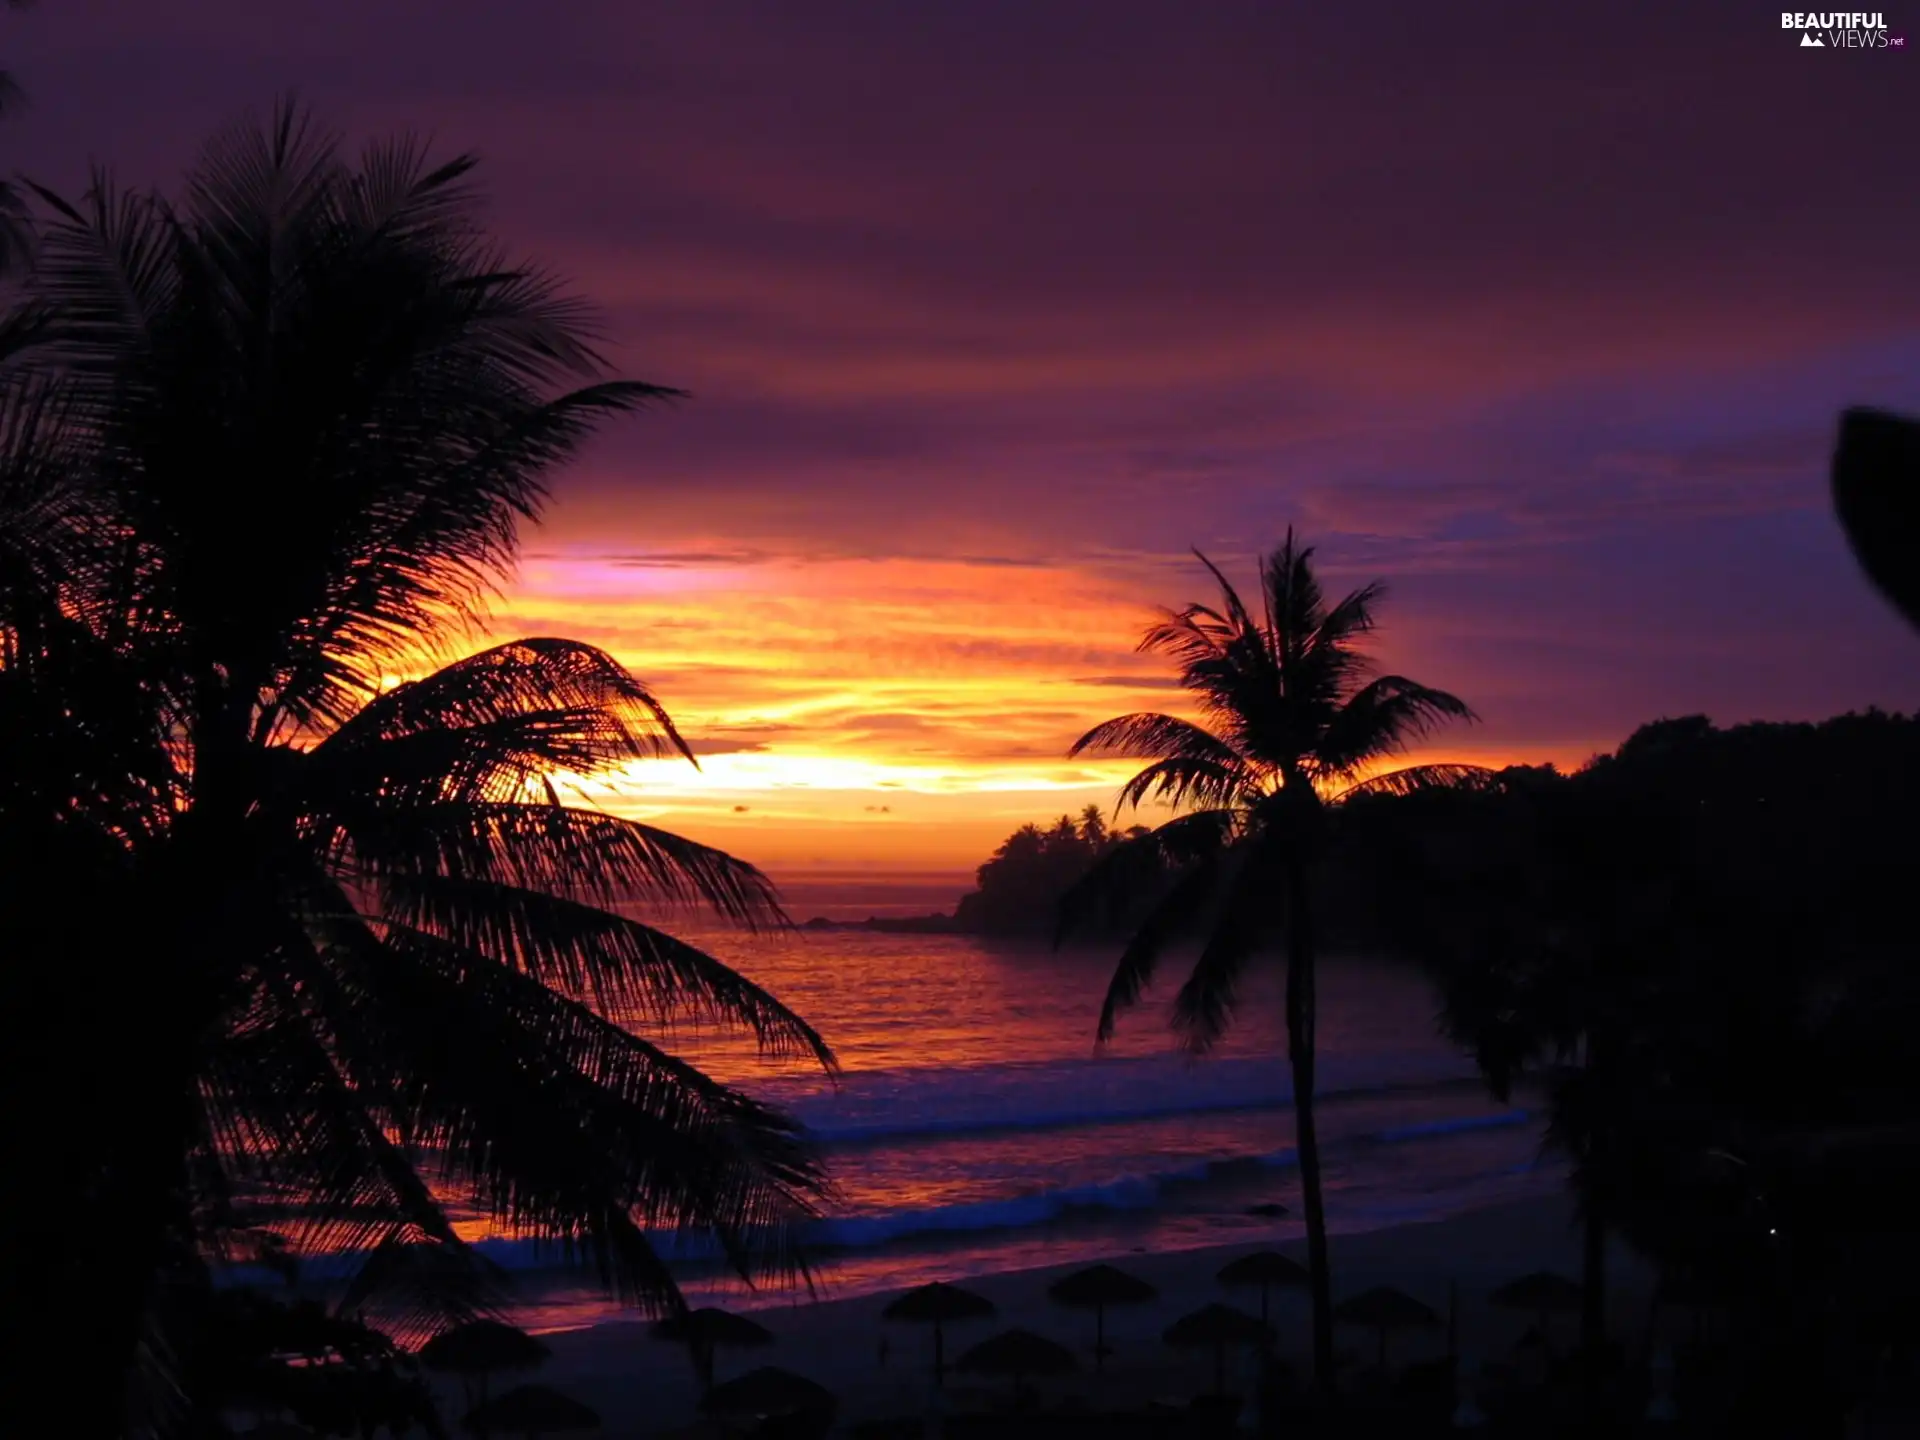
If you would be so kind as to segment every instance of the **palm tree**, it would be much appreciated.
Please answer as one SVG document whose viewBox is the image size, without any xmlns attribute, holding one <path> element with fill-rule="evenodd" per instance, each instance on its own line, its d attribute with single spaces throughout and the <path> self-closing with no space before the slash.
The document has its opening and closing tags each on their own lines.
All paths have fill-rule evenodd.
<svg viewBox="0 0 1920 1440">
<path fill-rule="evenodd" d="M 456 1198 L 656 1311 L 681 1305 L 656 1234 L 701 1234 L 745 1276 L 796 1272 L 795 1226 L 815 1210 L 824 1174 L 794 1121 L 706 1076 L 668 1048 L 678 1025 L 745 1026 L 770 1053 L 832 1064 L 822 1038 L 770 995 L 642 916 L 697 905 L 746 926 L 785 924 L 770 883 L 752 866 L 654 827 L 564 802 L 551 778 L 616 772 L 643 758 L 692 755 L 655 696 L 605 653 L 561 639 L 526 639 L 469 653 L 489 588 L 515 557 L 517 523 L 540 513 L 547 477 L 601 421 L 673 392 L 604 378 L 583 308 L 538 272 L 507 262 L 477 224 L 467 158 L 432 167 L 411 141 L 372 146 L 352 163 L 301 115 L 282 109 L 267 126 L 239 126 L 207 148 L 178 205 L 97 182 L 79 205 L 40 192 L 51 213 L 31 283 L 46 335 L 0 375 L 0 940 L 0 1070 L 7 1224 L 0 1227 L 0 1285 L 11 1298 L 0 1392 L 25 1398 L 62 1355 L 97 1368 L 65 1395 L 77 1434 L 164 1431 L 169 1391 L 129 1380 L 174 1371 L 193 1345 L 169 1278 L 203 1258 L 247 1258 L 289 1235 L 298 1249 L 353 1247 L 371 1256 L 343 1305 L 396 1278 L 475 1273 L 448 1206 Z"/>
<path fill-rule="evenodd" d="M 1096 854 L 1104 848 L 1109 840 L 1109 830 L 1098 804 L 1089 804 L 1083 808 L 1080 815 L 1079 836 Z"/>
<path fill-rule="evenodd" d="M 1235 1012 L 1243 969 L 1280 921 L 1287 958 L 1286 1024 L 1312 1283 L 1315 1371 L 1324 1386 L 1332 1375 L 1331 1292 L 1314 1111 L 1316 929 L 1312 886 L 1346 798 L 1374 791 L 1469 783 L 1483 772 L 1460 766 L 1419 766 L 1376 775 L 1379 764 L 1443 722 L 1474 718 L 1462 700 L 1396 675 L 1373 677 L 1359 643 L 1372 632 L 1383 586 L 1372 583 L 1328 605 L 1314 571 L 1311 548 L 1297 543 L 1291 528 L 1281 546 L 1260 561 L 1261 612 L 1253 613 L 1218 568 L 1199 557 L 1220 588 L 1218 606 L 1191 604 L 1148 629 L 1139 648 L 1170 656 L 1201 714 L 1198 722 L 1158 713 L 1129 714 L 1098 724 L 1074 744 L 1071 754 L 1100 753 L 1150 761 L 1119 793 L 1121 807 L 1156 798 L 1177 808 L 1177 817 L 1110 850 L 1063 906 L 1063 932 L 1101 906 L 1111 911 L 1157 879 L 1163 888 L 1118 960 L 1098 1025 L 1101 1040 L 1111 1037 L 1117 1014 L 1140 998 L 1169 942 L 1195 930 L 1203 936 L 1200 954 L 1173 1004 L 1172 1021 L 1191 1049 L 1202 1052 L 1220 1038 Z"/>
<path fill-rule="evenodd" d="M 1523 1077 L 1539 1077 L 1553 1096 L 1550 1138 L 1569 1145 L 1581 1174 L 1576 1189 L 1583 1223 L 1582 1345 L 1590 1354 L 1604 1337 L 1606 1226 L 1600 1195 L 1605 1168 L 1585 1140 L 1599 1138 L 1613 1109 L 1600 1101 L 1609 1071 L 1599 1063 L 1618 1050 L 1620 956 L 1645 951 L 1649 938 L 1623 930 L 1632 887 L 1622 860 L 1645 849 L 1646 837 L 1620 834 L 1586 798 L 1594 780 L 1547 775 L 1506 777 L 1503 794 L 1471 797 L 1465 806 L 1425 806 L 1378 817 L 1418 854 L 1405 864 L 1383 863 L 1381 882 L 1400 898 L 1394 917 L 1404 947 L 1427 965 L 1440 992 L 1442 1031 L 1474 1055 L 1493 1097 L 1505 1104 Z M 1576 1116 L 1583 1142 L 1572 1144 L 1567 1118 Z"/>
</svg>

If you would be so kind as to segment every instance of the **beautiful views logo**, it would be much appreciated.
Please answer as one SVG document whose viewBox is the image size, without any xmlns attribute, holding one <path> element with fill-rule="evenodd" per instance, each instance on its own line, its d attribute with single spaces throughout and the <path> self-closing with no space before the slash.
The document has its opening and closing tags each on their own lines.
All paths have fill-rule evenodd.
<svg viewBox="0 0 1920 1440">
<path fill-rule="evenodd" d="M 1905 37 L 1890 35 L 1881 12 L 1782 12 L 1782 29 L 1801 31 L 1800 48 L 1905 49 Z"/>
</svg>

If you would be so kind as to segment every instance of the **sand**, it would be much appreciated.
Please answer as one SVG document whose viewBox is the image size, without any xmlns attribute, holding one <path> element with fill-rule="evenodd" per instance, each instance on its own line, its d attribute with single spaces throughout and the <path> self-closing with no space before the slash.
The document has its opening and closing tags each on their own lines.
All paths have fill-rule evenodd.
<svg viewBox="0 0 1920 1440">
<path fill-rule="evenodd" d="M 1251 1247 L 1237 1246 L 1179 1252 L 1115 1254 L 1111 1260 L 1159 1288 L 1157 1302 L 1108 1311 L 1105 1335 L 1114 1352 L 1103 1376 L 1092 1373 L 1093 1315 L 1058 1308 L 1044 1295 L 1049 1282 L 1085 1263 L 969 1277 L 964 1284 L 997 1304 L 998 1318 L 948 1327 L 948 1363 L 977 1342 L 1013 1325 L 1033 1329 L 1077 1350 L 1086 1369 L 1040 1387 L 1052 1402 L 1076 1394 L 1097 1408 L 1188 1397 L 1212 1388 L 1213 1357 L 1172 1351 L 1159 1340 L 1162 1330 L 1181 1314 L 1222 1298 L 1257 1313 L 1258 1292 L 1227 1292 L 1214 1278 L 1220 1266 Z M 1332 1237 L 1335 1299 L 1389 1283 L 1446 1315 L 1450 1282 L 1457 1287 L 1460 1353 L 1468 1374 L 1484 1361 L 1506 1359 L 1532 1318 L 1499 1311 L 1486 1304 L 1487 1291 L 1515 1275 L 1542 1268 L 1579 1275 L 1579 1238 L 1568 1199 L 1556 1197 L 1495 1205 L 1440 1220 Z M 769 1362 L 807 1375 L 837 1394 L 843 1420 L 925 1413 L 931 1393 L 931 1333 L 926 1327 L 883 1323 L 879 1316 L 890 1294 L 836 1300 L 791 1299 L 753 1308 L 753 1313 L 777 1338 L 770 1348 L 722 1353 L 716 1369 L 721 1380 Z M 655 1436 L 683 1429 L 695 1420 L 696 1384 L 684 1350 L 651 1337 L 644 1322 L 616 1322 L 547 1335 L 554 1356 L 538 1377 L 600 1410 L 608 1438 Z M 1614 1333 L 1638 1337 L 1645 1328 L 1651 1277 L 1642 1263 L 1618 1249 L 1609 1260 Z M 1309 1340 L 1304 1292 L 1275 1292 L 1272 1312 L 1282 1355 L 1305 1374 Z M 980 1408 L 1006 1399 L 1008 1384 L 951 1374 L 945 1404 L 949 1410 Z M 1441 1328 L 1393 1336 L 1389 1358 L 1395 1366 L 1445 1353 L 1446 1331 Z M 1340 1327 L 1335 1345 L 1370 1364 L 1376 1348 L 1373 1332 Z M 1230 1376 L 1229 1389 L 1243 1389 L 1243 1368 Z M 1563 1317 L 1561 1333 L 1571 1340 L 1575 1317 Z M 1298 1241 L 1276 1247 L 1303 1260 Z"/>
</svg>

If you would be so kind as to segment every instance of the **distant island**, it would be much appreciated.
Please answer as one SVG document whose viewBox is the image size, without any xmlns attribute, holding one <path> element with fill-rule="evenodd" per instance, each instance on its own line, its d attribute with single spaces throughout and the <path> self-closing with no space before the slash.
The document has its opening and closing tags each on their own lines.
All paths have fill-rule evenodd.
<svg viewBox="0 0 1920 1440">
<path fill-rule="evenodd" d="M 954 915 L 942 913 L 933 913 L 922 916 L 904 917 L 887 917 L 871 916 L 859 921 L 835 920 L 824 917 L 814 917 L 802 923 L 799 928 L 805 931 L 866 931 L 896 933 L 962 933 Z"/>
<path fill-rule="evenodd" d="M 818 916 L 800 924 L 801 931 L 963 935 L 1014 938 L 1052 938 L 1064 894 L 1103 856 L 1119 844 L 1148 832 L 1146 827 L 1112 828 L 1098 806 L 1088 805 L 1077 819 L 1063 814 L 1047 828 L 1029 822 L 1012 832 L 976 871 L 976 888 L 959 899 L 953 912 L 840 921 Z M 1749 722 L 1722 730 L 1701 714 L 1642 724 L 1614 753 L 1593 755 L 1580 770 L 1592 771 L 1683 750 L 1697 767 L 1723 777 L 1732 787 L 1777 785 L 1775 771 L 1856 774 L 1859 752 L 1876 755 L 1886 778 L 1905 773 L 1920 716 L 1912 719 L 1871 710 L 1816 723 Z M 1369 946 L 1384 939 L 1373 919 L 1379 899 L 1366 893 L 1364 877 L 1337 871 L 1322 876 L 1319 885 L 1328 937 L 1339 946 Z M 1552 765 L 1520 765 L 1505 766 L 1498 775 L 1507 786 L 1558 784 L 1568 779 Z M 1105 926 L 1089 925 L 1075 931 L 1084 940 L 1128 934 L 1138 915 L 1120 915 Z M 1384 796 L 1372 805 L 1392 809 L 1395 799 Z M 1808 824 L 1828 823 L 1809 813 Z"/>
<path fill-rule="evenodd" d="M 960 898 L 954 912 L 907 917 L 870 916 L 860 921 L 836 921 L 819 916 L 800 925 L 803 931 L 863 931 L 884 933 L 1034 936 L 1051 934 L 1061 897 L 1098 859 L 1117 844 L 1146 832 L 1141 825 L 1118 831 L 1110 827 L 1098 806 L 1088 805 L 1077 818 L 1062 814 L 1048 829 L 1029 823 L 1017 828 L 976 871 L 976 889 Z"/>
</svg>

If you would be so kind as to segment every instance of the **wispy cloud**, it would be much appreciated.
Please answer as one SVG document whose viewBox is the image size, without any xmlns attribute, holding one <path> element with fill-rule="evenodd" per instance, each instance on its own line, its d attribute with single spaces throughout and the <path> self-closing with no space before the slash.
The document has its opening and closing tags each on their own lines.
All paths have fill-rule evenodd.
<svg viewBox="0 0 1920 1440">
<path fill-rule="evenodd" d="M 594 0 L 547 8 L 536 26 L 500 7 L 468 7 L 451 64 L 445 15 L 430 6 L 341 0 L 324 8 L 88 0 L 10 18 L 10 58 L 37 102 L 11 125 L 11 162 L 74 193 L 102 155 L 132 184 L 169 183 L 212 127 L 281 86 L 304 93 L 352 139 L 406 128 L 480 151 L 502 241 L 567 275 L 602 309 L 606 354 L 621 372 L 686 388 L 692 398 L 611 428 L 565 476 L 495 619 L 500 632 L 565 633 L 609 647 L 659 692 L 702 759 L 632 775 L 607 800 L 781 863 L 963 867 L 1016 821 L 1109 797 L 1119 774 L 1063 762 L 1071 738 L 1116 709 L 1179 705 L 1167 674 L 1132 648 L 1154 607 L 1207 596 L 1191 545 L 1242 576 L 1291 523 L 1319 541 L 1330 585 L 1390 578 L 1381 662 L 1461 691 L 1487 715 L 1473 753 L 1577 759 L 1653 713 L 1702 708 L 1729 718 L 1920 702 L 1911 641 L 1860 581 L 1825 513 L 1824 458 L 1836 409 L 1860 401 L 1920 409 L 1920 309 L 1911 278 L 1920 189 L 1904 183 L 1912 96 L 1893 70 L 1804 63 L 1765 22 L 1682 5 L 1663 15 L 1657 53 L 1608 6 L 1499 1 L 1445 18 L 1414 0 L 1384 0 L 1361 25 L 1342 7 L 923 4 L 641 6 Z"/>
</svg>

